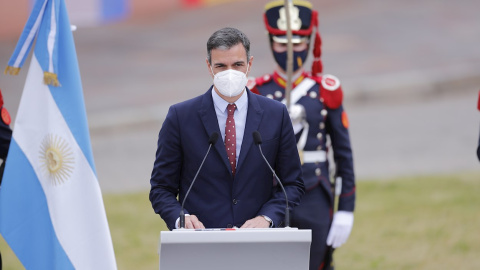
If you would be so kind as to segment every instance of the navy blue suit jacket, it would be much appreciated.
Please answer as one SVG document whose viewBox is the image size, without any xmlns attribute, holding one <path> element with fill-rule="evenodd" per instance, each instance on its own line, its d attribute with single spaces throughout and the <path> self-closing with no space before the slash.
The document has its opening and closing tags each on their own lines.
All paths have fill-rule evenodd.
<svg viewBox="0 0 480 270">
<path fill-rule="evenodd" d="M 263 152 L 285 187 L 291 207 L 297 206 L 304 191 L 301 167 L 291 122 L 286 107 L 279 102 L 253 94 L 247 89 L 248 101 L 248 108 L 245 131 L 234 178 L 232 175 L 223 141 L 221 137 L 212 148 L 201 170 L 185 203 L 185 213 L 196 215 L 206 228 L 222 228 L 235 226 L 240 227 L 246 221 L 260 215 L 265 215 L 271 218 L 277 227 L 283 223 L 285 211 L 285 201 L 283 193 L 273 180 L 272 173 L 261 156 L 259 149 L 254 143 L 252 133 L 257 130 L 261 135 L 263 140 L 262 148 Z M 153 208 L 164 220 L 169 228 L 173 230 L 181 208 L 181 203 L 207 151 L 209 138 L 212 133 L 216 132 L 220 133 L 217 117 L 215 111 L 210 87 L 206 93 L 190 100 L 171 106 L 159 134 L 156 158 L 150 181 L 151 185 L 150 198 Z"/>
</svg>

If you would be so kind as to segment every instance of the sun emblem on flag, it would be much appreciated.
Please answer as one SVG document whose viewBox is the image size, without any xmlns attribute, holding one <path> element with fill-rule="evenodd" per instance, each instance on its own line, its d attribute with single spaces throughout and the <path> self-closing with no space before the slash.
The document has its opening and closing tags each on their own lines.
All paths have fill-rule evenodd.
<svg viewBox="0 0 480 270">
<path fill-rule="evenodd" d="M 53 185 L 58 185 L 64 183 L 70 176 L 73 172 L 73 166 L 74 162 L 73 153 L 68 144 L 64 139 L 59 136 L 50 134 L 44 138 L 42 142 L 40 152 L 40 159 L 42 163 L 42 167 L 47 174 Z"/>
</svg>

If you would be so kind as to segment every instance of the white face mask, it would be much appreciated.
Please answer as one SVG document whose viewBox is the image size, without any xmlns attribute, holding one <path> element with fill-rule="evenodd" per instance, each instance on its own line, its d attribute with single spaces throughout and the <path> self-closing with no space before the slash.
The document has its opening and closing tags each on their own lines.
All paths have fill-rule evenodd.
<svg viewBox="0 0 480 270">
<path fill-rule="evenodd" d="M 238 95 L 246 88 L 247 80 L 246 73 L 230 69 L 222 71 L 214 75 L 213 83 L 222 95 L 229 97 L 233 97 Z M 213 68 L 212 73 L 213 75 Z"/>
</svg>

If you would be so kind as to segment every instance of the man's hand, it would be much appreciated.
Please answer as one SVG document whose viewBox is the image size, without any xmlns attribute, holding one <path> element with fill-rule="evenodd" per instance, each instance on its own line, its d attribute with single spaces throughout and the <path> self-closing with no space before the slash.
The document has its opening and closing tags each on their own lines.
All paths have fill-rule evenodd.
<svg viewBox="0 0 480 270">
<path fill-rule="evenodd" d="M 354 217 L 353 212 L 343 211 L 339 211 L 334 214 L 332 223 L 327 239 L 327 245 L 334 247 L 332 248 L 337 248 L 344 244 L 347 240 L 351 232 L 353 225 Z"/>
<path fill-rule="evenodd" d="M 185 217 L 185 228 L 188 229 L 205 229 L 205 228 L 202 222 L 201 223 L 195 215 L 190 215 Z"/>
<path fill-rule="evenodd" d="M 258 216 L 254 218 L 246 221 L 241 227 L 242 228 L 269 228 L 270 226 L 270 222 L 269 222 L 262 216 Z"/>
</svg>

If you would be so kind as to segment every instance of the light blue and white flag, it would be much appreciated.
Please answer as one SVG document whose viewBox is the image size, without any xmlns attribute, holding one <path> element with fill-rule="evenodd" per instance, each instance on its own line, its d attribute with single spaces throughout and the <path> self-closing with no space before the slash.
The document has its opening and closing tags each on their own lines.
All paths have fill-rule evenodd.
<svg viewBox="0 0 480 270">
<path fill-rule="evenodd" d="M 2 184 L 0 191 L 0 232 L 26 269 L 117 269 L 111 238 L 100 189 L 94 166 L 80 76 L 73 38 L 64 0 L 37 0 L 5 73 L 18 73 L 35 39 L 35 47 L 16 119 Z"/>
</svg>

